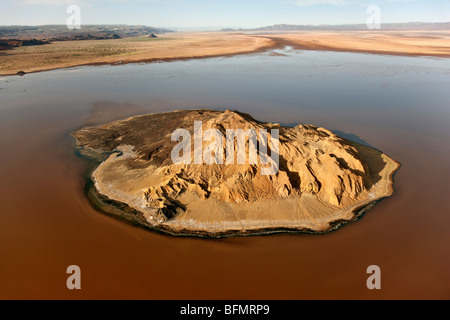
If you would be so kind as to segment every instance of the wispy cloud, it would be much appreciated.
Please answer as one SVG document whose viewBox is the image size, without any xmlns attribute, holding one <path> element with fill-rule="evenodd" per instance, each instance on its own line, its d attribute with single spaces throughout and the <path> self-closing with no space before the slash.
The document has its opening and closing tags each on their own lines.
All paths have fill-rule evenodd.
<svg viewBox="0 0 450 320">
<path fill-rule="evenodd" d="M 332 6 L 355 5 L 369 5 L 374 3 L 374 1 L 372 0 L 295 0 L 294 3 L 295 5 L 303 7 L 312 6 L 327 5 Z M 380 4 L 400 2 L 412 2 L 416 0 L 380 0 L 375 4 Z"/>
<path fill-rule="evenodd" d="M 9 0 L 9 1 L 19 5 L 31 6 L 32 5 L 65 5 L 63 6 L 72 5 L 89 5 L 100 2 L 107 3 L 107 2 L 114 3 L 133 4 L 133 3 L 137 4 L 148 3 L 179 3 L 183 0 Z"/>
<path fill-rule="evenodd" d="M 326 5 L 331 5 L 336 6 L 345 5 L 349 4 L 349 2 L 345 0 L 297 0 L 296 2 L 295 0 L 295 5 L 304 7 L 307 6 Z"/>
<path fill-rule="evenodd" d="M 12 0 L 12 2 L 21 5 L 29 6 L 30 5 L 65 5 L 63 6 L 72 5 L 77 5 L 86 3 L 88 1 L 78 0 Z"/>
</svg>

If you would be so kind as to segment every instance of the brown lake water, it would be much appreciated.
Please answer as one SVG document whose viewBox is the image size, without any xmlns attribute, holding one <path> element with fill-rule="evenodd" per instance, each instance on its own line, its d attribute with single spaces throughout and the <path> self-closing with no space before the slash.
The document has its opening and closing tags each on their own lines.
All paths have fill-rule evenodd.
<svg viewBox="0 0 450 320">
<path fill-rule="evenodd" d="M 75 68 L 0 78 L 0 299 L 385 299 L 450 299 L 450 60 L 415 57 L 401 57 L 348 53 L 287 50 L 278 51 L 286 56 L 264 54 L 164 63 Z M 69 133 L 86 123 L 93 124 L 137 114 L 200 107 L 238 110 L 249 113 L 259 120 L 286 123 L 308 123 L 324 127 L 382 150 L 403 165 L 395 176 L 396 193 L 373 208 L 361 219 L 334 232 L 321 235 L 285 234 L 212 240 L 173 237 L 141 229 L 97 211 L 91 206 L 84 193 L 85 177 L 91 163 L 76 156 Z M 366 288 L 367 266 L 380 265 L 382 290 L 371 291 Z M 73 264 L 81 267 L 81 290 L 68 291 L 66 267 Z"/>
</svg>

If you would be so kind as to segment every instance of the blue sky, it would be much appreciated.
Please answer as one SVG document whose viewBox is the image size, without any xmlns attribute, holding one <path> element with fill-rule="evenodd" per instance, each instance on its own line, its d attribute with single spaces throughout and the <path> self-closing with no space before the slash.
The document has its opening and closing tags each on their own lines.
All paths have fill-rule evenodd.
<svg viewBox="0 0 450 320">
<path fill-rule="evenodd" d="M 369 5 L 378 5 L 381 10 L 381 23 L 422 21 L 427 22 L 439 22 L 450 21 L 450 0 L 444 0 L 263 0 L 0 0 L 0 25 L 22 25 L 65 24 L 68 16 L 65 9 L 70 5 L 75 4 L 81 7 L 81 24 L 134 24 L 182 29 L 188 28 L 206 29 L 228 27 L 237 27 L 250 28 L 278 24 L 311 24 L 315 25 L 326 24 L 366 23 L 368 16 L 366 10 Z"/>
</svg>

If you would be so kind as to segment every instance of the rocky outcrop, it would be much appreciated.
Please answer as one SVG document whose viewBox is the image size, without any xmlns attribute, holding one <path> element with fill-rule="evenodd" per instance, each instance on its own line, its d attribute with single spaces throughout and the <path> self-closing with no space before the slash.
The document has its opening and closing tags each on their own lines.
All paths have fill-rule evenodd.
<svg viewBox="0 0 450 320">
<path fill-rule="evenodd" d="M 50 42 L 45 40 L 31 39 L 27 40 L 9 39 L 0 39 L 0 50 L 8 50 L 16 47 L 40 45 L 49 44 Z"/>
<path fill-rule="evenodd" d="M 234 111 L 193 110 L 140 116 L 98 127 L 84 128 L 73 133 L 81 150 L 97 155 L 114 152 L 94 171 L 92 176 L 98 192 L 111 199 L 125 203 L 142 213 L 148 226 L 165 228 L 177 233 L 204 232 L 214 234 L 221 234 L 231 230 L 240 231 L 287 228 L 301 230 L 306 229 L 319 232 L 329 229 L 335 221 L 355 219 L 355 210 L 392 193 L 392 175 L 398 168 L 398 163 L 378 151 L 342 139 L 328 130 L 311 125 L 298 125 L 294 127 L 283 127 L 278 124 L 258 122 L 249 115 Z M 260 157 L 257 163 L 251 163 L 249 155 L 244 163 L 235 162 L 226 165 L 227 146 L 226 139 L 227 129 L 252 129 L 256 132 L 279 130 L 279 163 L 275 175 L 264 175 L 261 170 L 266 166 Z M 218 129 L 223 135 L 223 150 L 214 150 L 223 156 L 223 164 L 195 163 L 196 150 L 193 144 L 190 163 L 174 164 L 170 154 L 178 142 L 171 139 L 171 133 L 180 128 L 184 128 L 194 137 L 194 121 L 201 121 L 203 133 L 209 129 Z M 211 152 L 207 143 L 203 143 L 201 153 Z M 246 154 L 250 155 L 250 144 L 246 143 Z M 258 145 L 263 143 L 259 136 Z"/>
</svg>

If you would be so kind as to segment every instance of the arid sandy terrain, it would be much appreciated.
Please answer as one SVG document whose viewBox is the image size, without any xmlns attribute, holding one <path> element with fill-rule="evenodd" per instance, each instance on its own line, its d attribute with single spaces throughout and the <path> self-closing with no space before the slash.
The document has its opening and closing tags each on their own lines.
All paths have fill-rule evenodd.
<svg viewBox="0 0 450 320">
<path fill-rule="evenodd" d="M 444 57 L 450 57 L 450 33 L 445 31 L 412 31 L 408 32 L 390 31 L 350 31 L 348 32 L 308 32 L 270 33 L 258 34 L 233 32 L 173 33 L 160 35 L 155 39 L 144 37 L 117 39 L 72 41 L 57 41 L 47 45 L 20 47 L 6 52 L 0 52 L 0 75 L 13 75 L 20 71 L 27 73 L 83 65 L 112 64 L 177 60 L 231 55 L 256 52 L 288 46 L 304 50 L 318 50 L 375 53 L 381 54 L 404 55 L 418 55 Z"/>
<path fill-rule="evenodd" d="M 372 32 L 360 31 L 353 31 L 349 32 L 311 32 L 274 34 L 274 37 L 286 40 L 288 42 L 292 42 L 293 46 L 299 49 L 312 50 L 377 53 L 382 54 L 450 57 L 450 32 L 444 31 L 408 31 L 404 32 L 394 31 L 376 31 Z"/>
<path fill-rule="evenodd" d="M 160 35 L 156 38 L 139 37 L 133 38 L 98 40 L 68 41 L 58 41 L 48 45 L 38 46 L 21 47 L 4 53 L 0 57 L 0 75 L 15 74 L 19 71 L 34 72 L 83 65 L 108 64 L 138 62 L 149 62 L 163 60 L 209 57 L 243 53 L 251 53 L 272 46 L 274 42 L 269 39 L 236 34 L 230 35 L 220 33 L 172 34 Z"/>
</svg>

